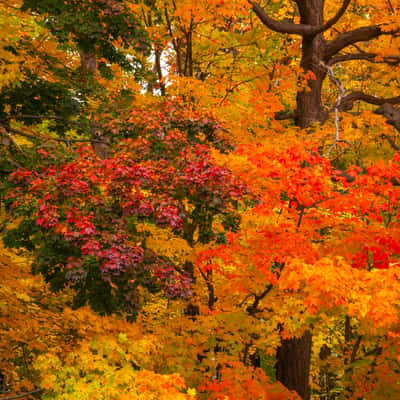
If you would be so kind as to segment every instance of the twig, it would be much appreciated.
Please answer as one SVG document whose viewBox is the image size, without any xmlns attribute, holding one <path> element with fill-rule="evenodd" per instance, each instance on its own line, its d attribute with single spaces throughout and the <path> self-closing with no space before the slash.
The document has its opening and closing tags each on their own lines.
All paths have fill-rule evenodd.
<svg viewBox="0 0 400 400">
<path fill-rule="evenodd" d="M 4 130 L 3 134 L 7 136 L 10 142 L 23 154 L 25 154 L 21 147 L 20 147 L 18 143 L 16 143 L 11 134 L 4 129 Z"/>
<path fill-rule="evenodd" d="M 56 138 L 48 136 L 38 135 L 29 134 L 27 133 L 11 127 L 7 126 L 8 127 L 3 127 L 9 132 L 11 132 L 17 135 L 22 136 L 33 139 L 40 140 L 40 139 L 45 140 L 51 140 L 59 142 L 68 143 L 66 144 L 73 143 L 94 143 L 92 142 L 99 143 L 108 144 L 107 142 L 101 141 L 97 139 L 80 139 Z"/>
<path fill-rule="evenodd" d="M 395 15 L 395 9 L 391 1 L 392 0 L 387 0 L 388 5 L 393 15 L 394 13 Z"/>
<path fill-rule="evenodd" d="M 336 145 L 340 139 L 340 135 L 339 130 L 340 132 L 339 117 L 339 108 L 343 98 L 346 94 L 346 90 L 343 85 L 343 84 L 334 74 L 332 67 L 327 65 L 322 61 L 320 61 L 321 66 L 326 69 L 328 75 L 330 79 L 337 87 L 339 91 L 339 94 L 337 98 L 334 106 L 335 118 L 335 137 L 333 143 L 328 150 L 326 155 L 328 156 L 331 152 L 336 146 Z"/>
<path fill-rule="evenodd" d="M 1 398 L 0 400 L 13 400 L 23 398 L 43 391 L 45 390 L 41 388 L 37 388 L 37 389 L 17 395 Z"/>
<path fill-rule="evenodd" d="M 225 101 L 228 97 L 230 93 L 231 93 L 237 88 L 241 85 L 244 84 L 249 83 L 259 78 L 258 77 L 257 75 L 256 77 L 250 78 L 237 83 L 230 88 L 226 90 L 225 96 L 223 98 L 220 102 L 218 106 L 221 106 Z"/>
<path fill-rule="evenodd" d="M 386 134 L 382 134 L 382 138 L 386 139 L 389 143 L 392 148 L 396 151 L 400 151 L 400 146 L 396 144 L 395 140 L 391 136 Z"/>
<path fill-rule="evenodd" d="M 51 120 L 62 121 L 68 124 L 77 126 L 83 128 L 85 127 L 80 123 L 76 121 L 72 121 L 67 118 L 59 116 L 45 115 L 34 115 L 22 114 L 20 115 L 12 115 L 7 117 L 2 120 L 7 121 L 11 119 L 27 119 L 40 120 L 44 120 L 46 119 Z"/>
<path fill-rule="evenodd" d="M 357 353 L 360 347 L 361 342 L 363 338 L 363 335 L 359 335 L 357 339 L 352 350 L 352 352 L 350 358 L 350 363 L 354 363 L 356 359 Z"/>
<path fill-rule="evenodd" d="M 253 315 L 257 313 L 258 312 L 263 311 L 258 309 L 258 306 L 261 300 L 263 300 L 264 297 L 268 295 L 268 293 L 272 290 L 274 286 L 273 284 L 269 284 L 265 289 L 263 292 L 258 295 L 254 293 L 252 295 L 254 296 L 254 300 L 253 304 L 252 304 L 246 308 L 246 312 L 247 311 L 249 315 Z"/>
</svg>

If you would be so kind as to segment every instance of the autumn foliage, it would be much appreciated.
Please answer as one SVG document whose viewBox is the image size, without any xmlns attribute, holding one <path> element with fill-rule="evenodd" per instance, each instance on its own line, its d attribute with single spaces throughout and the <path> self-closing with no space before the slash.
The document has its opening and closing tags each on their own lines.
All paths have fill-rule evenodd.
<svg viewBox="0 0 400 400">
<path fill-rule="evenodd" d="M 376 400 L 400 398 L 400 149 L 399 70 L 400 2 L 296 0 L 251 1 L 131 0 L 40 1 L 0 2 L 0 279 L 0 398 L 139 400 L 311 400 Z"/>
</svg>

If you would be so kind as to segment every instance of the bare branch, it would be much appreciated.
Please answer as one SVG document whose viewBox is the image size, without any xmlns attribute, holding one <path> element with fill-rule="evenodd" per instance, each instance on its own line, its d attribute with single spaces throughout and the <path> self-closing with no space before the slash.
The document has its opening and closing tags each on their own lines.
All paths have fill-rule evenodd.
<svg viewBox="0 0 400 400">
<path fill-rule="evenodd" d="M 49 136 L 35 135 L 27 133 L 11 127 L 8 126 L 4 128 L 9 132 L 13 133 L 17 135 L 37 140 L 51 140 L 59 142 L 70 143 L 90 143 L 94 142 L 99 143 L 105 143 L 106 145 L 106 142 L 94 139 L 90 140 L 91 139 L 79 139 L 57 138 L 51 137 Z"/>
<path fill-rule="evenodd" d="M 277 119 L 278 121 L 292 119 L 294 120 L 296 118 L 296 114 L 295 111 L 278 111 L 280 112 L 276 112 L 274 116 L 276 121 Z"/>
<path fill-rule="evenodd" d="M 226 92 L 223 98 L 220 102 L 218 106 L 221 106 L 225 101 L 228 97 L 235 89 L 244 84 L 249 83 L 259 78 L 257 75 L 256 77 L 250 78 L 243 81 L 237 83 L 231 87 L 226 89 Z"/>
<path fill-rule="evenodd" d="M 291 22 L 283 21 L 279 21 L 272 18 L 268 16 L 260 5 L 250 0 L 248 0 L 251 5 L 253 10 L 261 21 L 267 27 L 272 30 L 280 33 L 295 34 L 305 36 L 310 36 L 318 34 L 323 32 L 335 25 L 344 14 L 348 7 L 352 0 L 345 0 L 340 8 L 334 16 L 325 23 L 319 26 L 314 26 L 307 24 L 295 24 Z M 302 5 L 300 1 L 295 1 L 300 9 Z"/>
<path fill-rule="evenodd" d="M 260 5 L 250 0 L 247 1 L 251 4 L 253 10 L 258 17 L 264 25 L 275 32 L 291 34 L 304 35 L 309 35 L 313 34 L 313 29 L 316 29 L 313 26 L 304 24 L 295 24 L 291 22 L 283 21 L 279 21 L 272 18 L 268 16 Z"/>
<path fill-rule="evenodd" d="M 378 54 L 374 53 L 369 53 L 363 52 L 361 53 L 355 53 L 340 55 L 331 58 L 327 64 L 331 66 L 338 63 L 343 62 L 355 60 L 363 60 L 375 63 L 384 63 L 390 65 L 396 65 L 400 64 L 400 56 L 393 56 L 383 57 L 381 61 L 377 61 Z"/>
<path fill-rule="evenodd" d="M 380 106 L 386 103 L 389 104 L 400 104 L 400 96 L 389 98 L 385 98 L 373 96 L 360 91 L 357 91 L 350 93 L 343 98 L 340 105 L 339 110 L 343 111 L 344 110 L 351 110 L 355 101 L 363 101 L 367 103 Z"/>
<path fill-rule="evenodd" d="M 304 6 L 305 0 L 294 0 L 297 5 L 299 9 Z"/>
<path fill-rule="evenodd" d="M 334 106 L 335 118 L 335 137 L 333 143 L 328 150 L 327 155 L 329 155 L 336 145 L 340 139 L 340 135 L 339 133 L 340 129 L 339 122 L 339 108 L 341 104 L 342 100 L 346 95 L 346 91 L 342 82 L 335 76 L 332 68 L 321 61 L 320 62 L 321 66 L 327 70 L 327 73 L 330 79 L 337 87 L 339 91 L 339 94 L 337 98 Z"/>
<path fill-rule="evenodd" d="M 388 124 L 392 125 L 396 128 L 399 133 L 400 131 L 400 108 L 394 106 L 394 105 L 387 103 L 385 103 L 377 109 L 376 108 L 375 113 L 379 115 L 383 115 L 386 119 Z"/>
<path fill-rule="evenodd" d="M 351 0 L 344 0 L 344 1 L 341 7 L 334 16 L 325 23 L 322 25 L 318 27 L 316 27 L 313 33 L 316 34 L 321 33 L 327 30 L 337 23 L 342 16 L 343 16 L 351 2 Z"/>
<path fill-rule="evenodd" d="M 383 134 L 382 133 L 382 138 L 386 139 L 392 148 L 396 151 L 400 151 L 400 146 L 396 144 L 396 143 L 393 137 L 389 135 Z"/>
<path fill-rule="evenodd" d="M 63 117 L 59 116 L 43 115 L 30 115 L 23 114 L 19 115 L 10 115 L 2 120 L 7 121 L 11 119 L 31 119 L 36 120 L 34 119 L 41 120 L 47 120 L 45 119 L 52 120 L 63 121 L 69 124 L 77 126 L 84 128 L 82 124 L 78 122 L 69 120 L 68 118 Z"/>
<path fill-rule="evenodd" d="M 357 339 L 352 350 L 352 352 L 350 358 L 350 363 L 354 363 L 356 359 L 357 353 L 360 347 L 361 342 L 363 338 L 363 337 L 361 334 Z"/>
<path fill-rule="evenodd" d="M 27 392 L 17 395 L 1 398 L 1 400 L 14 400 L 23 398 L 44 391 L 44 389 L 40 388 Z"/>
<path fill-rule="evenodd" d="M 392 0 L 387 0 L 387 2 L 392 14 L 395 14 L 395 9 L 391 1 Z"/>
<path fill-rule="evenodd" d="M 348 46 L 359 42 L 368 41 L 376 38 L 382 35 L 392 35 L 396 34 L 400 32 L 400 28 L 394 30 L 388 31 L 382 30 L 382 26 L 378 25 L 372 25 L 370 26 L 362 27 L 357 29 L 341 33 L 334 39 L 330 41 L 326 44 L 324 57 L 325 61 L 329 61 L 329 59 Z"/>
<path fill-rule="evenodd" d="M 254 300 L 253 304 L 252 304 L 246 308 L 246 311 L 251 315 L 253 315 L 260 311 L 262 311 L 258 309 L 258 306 L 261 300 L 263 300 L 263 298 L 267 296 L 268 293 L 272 290 L 274 286 L 271 284 L 269 284 L 263 292 L 258 295 L 254 294 L 253 293 L 254 299 Z"/>
</svg>

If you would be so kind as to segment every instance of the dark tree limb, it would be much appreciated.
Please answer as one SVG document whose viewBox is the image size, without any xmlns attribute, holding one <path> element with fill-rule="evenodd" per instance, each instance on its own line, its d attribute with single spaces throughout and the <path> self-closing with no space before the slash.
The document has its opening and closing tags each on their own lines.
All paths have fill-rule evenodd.
<svg viewBox="0 0 400 400">
<path fill-rule="evenodd" d="M 103 130 L 99 122 L 92 120 L 90 124 L 91 137 L 91 141 L 92 147 L 96 155 L 102 159 L 106 159 L 111 156 L 110 141 L 109 137 L 105 135 Z"/>
<path fill-rule="evenodd" d="M 261 300 L 273 289 L 273 285 L 271 284 L 269 284 L 263 292 L 257 295 L 258 294 L 253 294 L 254 298 L 254 302 L 249 306 L 246 309 L 249 315 L 253 315 L 257 313 L 258 312 L 263 311 L 257 308 Z"/>
<path fill-rule="evenodd" d="M 393 137 L 389 135 L 383 134 L 382 133 L 382 138 L 386 139 L 392 148 L 396 151 L 400 151 L 400 146 L 396 144 L 396 143 Z"/>
<path fill-rule="evenodd" d="M 383 57 L 381 61 L 377 61 L 378 54 L 374 53 L 369 53 L 363 52 L 361 53 L 355 53 L 340 55 L 331 58 L 327 64 L 331 66 L 332 65 L 343 62 L 355 60 L 363 60 L 376 63 L 384 63 L 390 65 L 396 65 L 400 64 L 400 56 L 393 56 Z"/>
<path fill-rule="evenodd" d="M 276 118 L 274 119 L 279 121 L 283 120 L 287 120 L 292 119 L 294 120 L 296 118 L 296 114 L 295 111 L 278 111 L 280 112 L 276 112 L 274 116 Z"/>
<path fill-rule="evenodd" d="M 17 135 L 25 137 L 30 139 L 41 140 L 49 140 L 66 143 L 92 143 L 93 141 L 99 143 L 107 143 L 102 141 L 97 140 L 83 139 L 75 139 L 59 138 L 49 137 L 51 136 L 36 135 L 30 134 L 14 128 L 5 125 L 4 129 L 9 132 Z"/>
<path fill-rule="evenodd" d="M 13 115 L 9 116 L 3 120 L 16 119 L 25 119 L 44 120 L 42 119 L 56 120 L 63 121 L 69 124 L 73 124 L 75 125 L 82 126 L 83 125 L 77 122 L 73 121 L 72 121 L 67 118 L 59 116 L 45 115 L 32 115 L 23 114 L 19 115 Z"/>
<path fill-rule="evenodd" d="M 261 21 L 267 27 L 272 30 L 280 33 L 295 34 L 305 36 L 309 36 L 316 35 L 323 32 L 327 30 L 337 23 L 342 16 L 343 16 L 352 0 L 344 0 L 341 7 L 334 16 L 325 23 L 321 25 L 317 26 L 313 26 L 308 24 L 295 24 L 291 22 L 285 21 L 279 21 L 272 18 L 268 16 L 260 5 L 256 3 L 249 0 L 253 10 Z M 299 8 L 303 6 L 302 2 L 298 0 L 296 2 Z"/>
<path fill-rule="evenodd" d="M 395 9 L 391 1 L 392 0 L 387 0 L 388 5 L 392 13 L 393 14 L 394 14 L 396 10 Z"/>
<path fill-rule="evenodd" d="M 296 3 L 299 9 L 301 9 L 304 5 L 305 4 L 305 0 L 294 0 Z"/>
<path fill-rule="evenodd" d="M 379 106 L 386 104 L 400 104 L 400 96 L 389 98 L 385 98 L 373 96 L 360 91 L 356 91 L 349 94 L 342 98 L 339 108 L 341 111 L 345 110 L 349 110 L 352 108 L 355 101 L 363 101 L 367 103 Z"/>
<path fill-rule="evenodd" d="M 312 335 L 310 331 L 306 331 L 300 338 L 283 339 L 280 346 L 277 350 L 276 377 L 278 381 L 291 390 L 295 390 L 299 395 L 302 400 L 310 400 L 310 393 L 309 376 L 311 360 L 312 339 Z"/>
<path fill-rule="evenodd" d="M 344 14 L 349 6 L 351 2 L 351 0 L 344 0 L 342 5 L 335 15 L 325 23 L 324 24 L 320 26 L 315 28 L 313 34 L 316 34 L 321 33 L 327 30 L 337 23 L 339 20 Z"/>
<path fill-rule="evenodd" d="M 388 123 L 393 126 L 400 132 L 400 108 L 396 107 L 395 108 L 392 104 L 386 103 L 385 103 L 374 112 L 379 115 L 383 115 L 387 120 Z"/>
<path fill-rule="evenodd" d="M 348 46 L 355 44 L 355 43 L 367 41 L 374 39 L 382 35 L 392 35 L 400 32 L 400 29 L 392 30 L 388 31 L 384 31 L 380 25 L 373 25 L 369 26 L 363 27 L 357 29 L 341 33 L 334 39 L 328 42 L 325 47 L 324 58 L 327 62 L 332 57 Z"/>
<path fill-rule="evenodd" d="M 228 89 L 226 89 L 226 92 L 224 96 L 220 102 L 218 106 L 221 106 L 225 101 L 228 98 L 229 94 L 233 93 L 234 90 L 240 86 L 244 84 L 249 83 L 257 79 L 259 77 L 253 77 L 237 83 Z"/>
<path fill-rule="evenodd" d="M 310 25 L 304 24 L 295 24 L 291 22 L 283 21 L 279 21 L 272 18 L 268 16 L 260 5 L 256 3 L 249 0 L 250 5 L 251 5 L 253 10 L 263 24 L 273 31 L 280 33 L 292 34 L 303 35 L 309 35 L 313 33 L 314 27 Z"/>
<path fill-rule="evenodd" d="M 162 49 L 156 47 L 155 52 L 155 69 L 157 73 L 159 85 L 161 96 L 165 97 L 166 95 L 166 87 L 164 81 L 162 70 L 161 61 Z"/>
<path fill-rule="evenodd" d="M 41 388 L 37 388 L 37 389 L 17 395 L 5 397 L 1 398 L 0 400 L 14 400 L 19 399 L 39 393 L 45 390 Z"/>
<path fill-rule="evenodd" d="M 80 50 L 79 52 L 82 70 L 89 73 L 94 73 L 97 68 L 97 61 L 96 56 L 94 53 L 90 52 L 91 53 L 87 53 L 83 50 Z"/>
<path fill-rule="evenodd" d="M 363 338 L 363 336 L 361 335 L 359 335 L 353 347 L 350 358 L 350 363 L 354 363 L 356 359 L 357 353 L 360 347 L 361 342 Z"/>
</svg>

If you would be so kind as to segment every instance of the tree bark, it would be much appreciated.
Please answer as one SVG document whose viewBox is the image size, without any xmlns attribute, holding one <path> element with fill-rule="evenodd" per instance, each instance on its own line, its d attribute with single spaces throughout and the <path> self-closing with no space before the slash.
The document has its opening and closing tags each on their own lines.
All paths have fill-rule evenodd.
<svg viewBox="0 0 400 400">
<path fill-rule="evenodd" d="M 326 71 L 321 64 L 323 60 L 325 43 L 322 33 L 310 35 L 304 35 L 302 41 L 302 52 L 300 65 L 304 73 L 313 75 L 308 77 L 307 87 L 299 91 L 296 98 L 296 124 L 300 127 L 305 128 L 310 126 L 316 122 L 323 122 L 326 118 L 326 114 L 323 109 L 322 100 L 322 84 L 326 76 Z M 304 3 L 304 6 L 299 9 L 301 18 L 301 24 L 312 26 L 323 26 L 323 0 L 311 0 Z"/>
<path fill-rule="evenodd" d="M 382 115 L 387 118 L 387 123 L 395 127 L 398 132 L 400 133 L 400 108 L 396 107 L 391 104 L 387 103 L 384 103 L 383 105 L 376 110 L 375 111 L 376 114 Z"/>
<path fill-rule="evenodd" d="M 281 382 L 285 387 L 298 393 L 302 400 L 310 400 L 310 387 L 309 382 L 310 366 L 312 343 L 312 334 L 307 330 L 302 337 L 283 340 L 281 345 L 277 351 L 276 376 L 277 380 Z"/>
<path fill-rule="evenodd" d="M 96 55 L 93 53 L 88 53 L 80 49 L 79 53 L 80 55 L 81 69 L 87 73 L 93 73 L 96 71 L 97 67 L 97 62 Z"/>
<path fill-rule="evenodd" d="M 91 141 L 92 147 L 96 155 L 102 159 L 106 159 L 110 157 L 111 153 L 110 148 L 110 139 L 104 132 L 100 124 L 96 120 L 91 120 L 90 125 Z M 87 53 L 81 49 L 80 51 L 81 70 L 86 74 L 95 74 L 97 67 L 97 61 L 95 53 Z"/>
<path fill-rule="evenodd" d="M 320 34 L 312 38 L 304 38 L 303 41 L 301 65 L 304 72 L 307 73 L 311 72 L 312 76 L 308 77 L 307 87 L 299 91 L 296 98 L 296 115 L 295 119 L 296 125 L 302 128 L 306 128 L 317 122 L 324 122 L 327 118 L 327 113 L 324 111 L 322 103 L 322 85 L 326 75 L 326 71 L 320 63 L 322 61 L 323 43 L 323 39 L 321 34 Z"/>
</svg>

